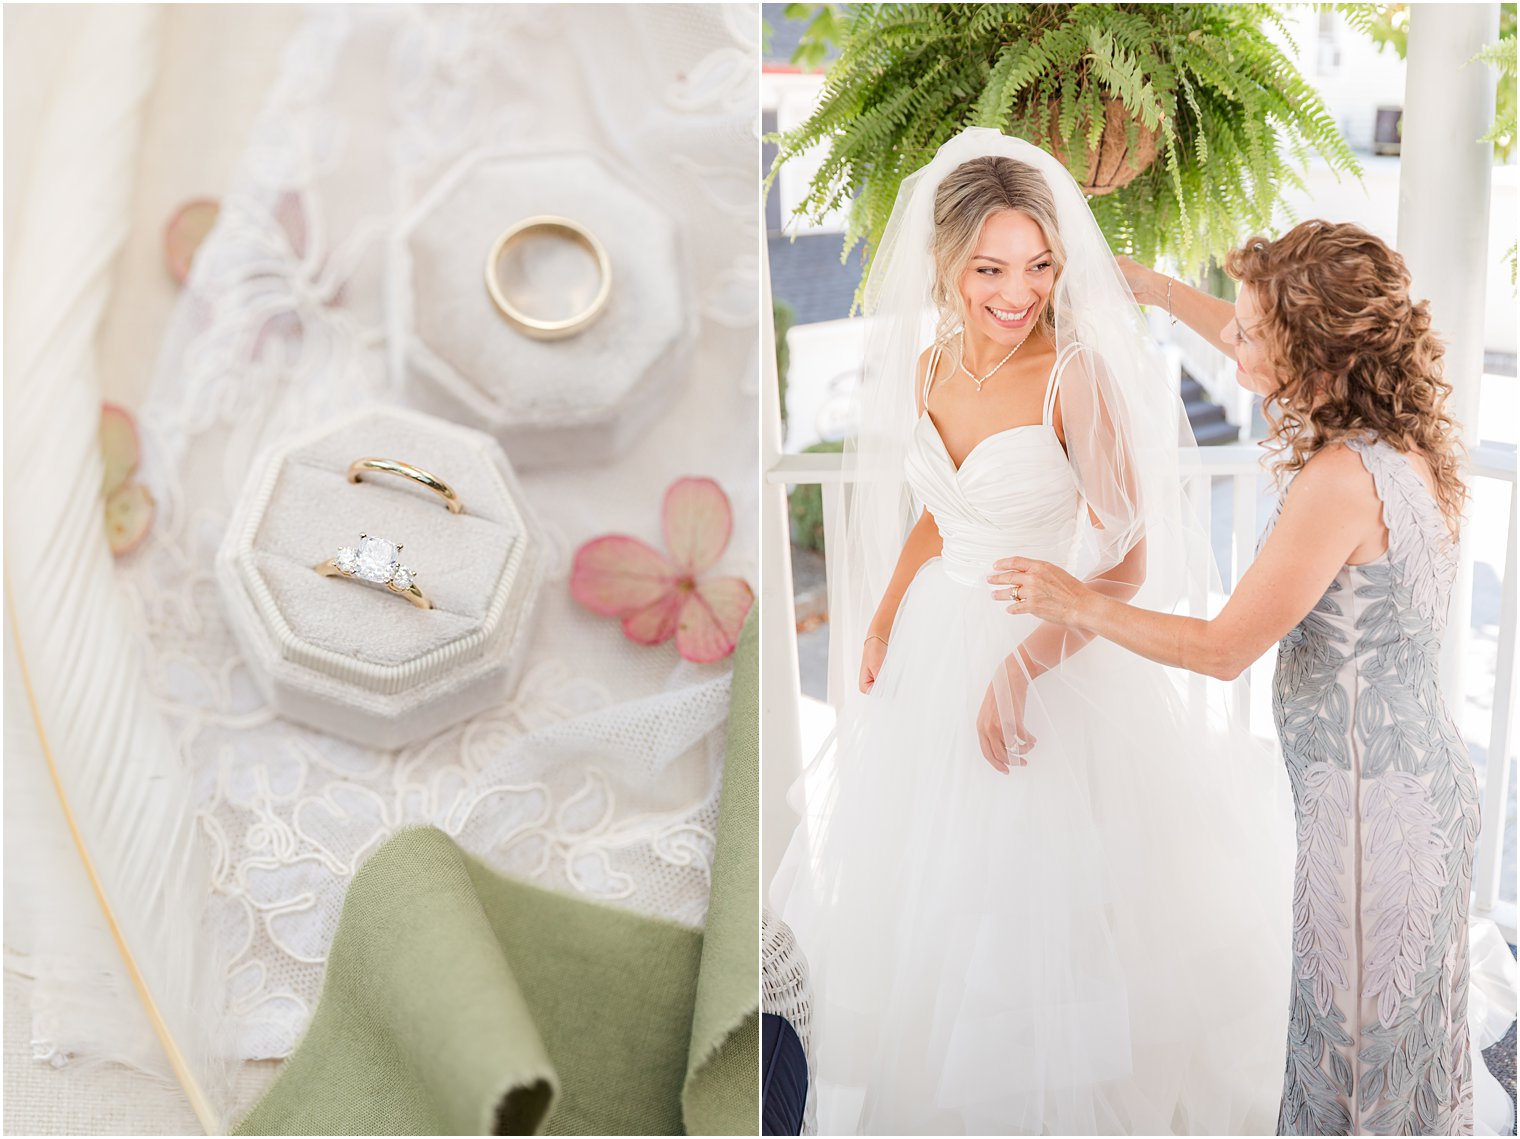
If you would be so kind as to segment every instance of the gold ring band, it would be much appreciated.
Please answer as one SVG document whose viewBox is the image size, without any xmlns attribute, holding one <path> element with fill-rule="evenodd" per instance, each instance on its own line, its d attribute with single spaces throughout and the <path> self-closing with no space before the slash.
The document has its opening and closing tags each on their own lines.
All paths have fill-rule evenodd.
<svg viewBox="0 0 1520 1139">
<path fill-rule="evenodd" d="M 611 267 L 610 260 L 602 243 L 585 227 L 567 218 L 551 215 L 538 215 L 513 224 L 497 238 L 491 249 L 485 265 L 485 282 L 492 301 L 505 318 L 526 335 L 538 339 L 556 339 L 576 334 L 590 324 L 606 308 L 611 286 Z M 582 311 L 564 319 L 550 320 L 534 317 L 524 312 L 509 300 L 500 284 L 498 268 L 502 254 L 515 242 L 534 232 L 556 233 L 568 237 L 587 250 L 596 262 L 599 284 L 597 294 Z"/>
<path fill-rule="evenodd" d="M 433 609 L 433 603 L 414 582 L 407 589 L 398 589 L 393 583 L 383 586 L 387 591 L 404 597 L 419 609 Z M 352 578 L 353 574 L 346 573 L 337 566 L 336 559 L 329 559 L 313 567 L 319 575 L 326 577 L 338 576 Z"/>
<path fill-rule="evenodd" d="M 451 514 L 461 514 L 464 508 L 455 491 L 447 484 L 429 472 L 410 464 L 390 459 L 369 457 L 359 459 L 350 464 L 347 473 L 348 482 L 359 483 L 364 472 L 391 474 L 412 480 L 427 488 L 442 498 Z"/>
<path fill-rule="evenodd" d="M 419 609 L 433 609 L 433 604 L 416 583 L 414 570 L 400 564 L 399 555 L 404 546 L 362 533 L 358 547 L 341 547 L 336 556 L 316 564 L 313 568 L 320 576 L 356 578 L 404 597 Z"/>
</svg>

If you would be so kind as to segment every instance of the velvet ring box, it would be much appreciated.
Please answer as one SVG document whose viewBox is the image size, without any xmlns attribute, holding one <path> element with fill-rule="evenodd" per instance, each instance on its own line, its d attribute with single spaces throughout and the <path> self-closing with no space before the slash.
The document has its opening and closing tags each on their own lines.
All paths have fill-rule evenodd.
<svg viewBox="0 0 1520 1139">
<path fill-rule="evenodd" d="M 368 409 L 269 451 L 255 464 L 217 555 L 216 575 L 225 610 L 255 679 L 278 715 L 369 746 L 391 749 L 423 739 L 505 700 L 515 687 L 547 558 L 542 535 L 504 453 L 493 437 L 407 409 Z M 404 546 L 400 558 L 435 607 L 424 610 L 382 587 L 354 579 L 322 576 L 313 569 L 346 546 L 358 547 L 361 532 Z M 352 461 L 371 457 L 398 460 L 429 472 L 453 487 L 465 510 L 453 515 L 439 496 L 411 479 L 372 472 L 351 483 L 346 474 Z"/>
<path fill-rule="evenodd" d="M 482 149 L 466 156 L 431 186 L 397 228 L 388 246 L 386 279 L 390 366 L 409 404 L 434 415 L 482 427 L 500 439 L 518 469 L 570 463 L 605 462 L 622 453 L 666 408 L 686 374 L 696 323 L 678 230 L 666 208 L 638 189 L 606 159 L 582 152 L 524 155 Z M 610 263 L 610 291 L 605 309 L 585 328 L 563 339 L 541 340 L 525 334 L 497 310 L 485 285 L 486 257 L 509 226 L 543 214 L 564 217 L 587 229 L 603 245 Z M 572 284 L 588 299 L 598 280 L 590 257 L 568 243 L 542 240 L 537 259 L 519 267 L 519 287 L 533 303 L 568 305 L 563 311 L 530 313 L 552 320 L 573 314 Z M 497 263 L 502 278 L 510 275 L 512 254 Z M 565 276 L 579 262 L 584 271 Z"/>
</svg>

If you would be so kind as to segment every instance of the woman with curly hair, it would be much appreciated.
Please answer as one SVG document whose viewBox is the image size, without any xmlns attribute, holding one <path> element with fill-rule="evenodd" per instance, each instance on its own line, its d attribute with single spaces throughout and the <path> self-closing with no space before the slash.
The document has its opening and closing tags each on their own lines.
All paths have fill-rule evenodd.
<svg viewBox="0 0 1520 1139">
<path fill-rule="evenodd" d="M 1293 974 L 1285 1081 L 1278 1123 L 1279 1134 L 1471 1134 L 1473 1091 L 1467 1019 L 1469 886 L 1480 819 L 1476 775 L 1438 684 L 1438 664 L 1455 574 L 1460 517 L 1467 495 L 1460 473 L 1462 451 L 1426 302 L 1412 300 L 1404 260 L 1379 239 L 1354 225 L 1309 220 L 1274 241 L 1256 237 L 1229 255 L 1225 266 L 1241 285 L 1234 307 L 1130 261 L 1121 265 L 1137 301 L 1162 305 L 1236 360 L 1240 384 L 1263 397 L 1276 475 L 1290 478 L 1255 559 L 1217 617 L 1205 620 L 1148 611 L 1093 591 L 1054 565 L 1018 556 L 1001 560 L 990 579 L 1010 610 L 1087 631 L 1155 661 L 1230 680 L 1279 641 L 1272 705 L 1297 809 Z"/>
</svg>

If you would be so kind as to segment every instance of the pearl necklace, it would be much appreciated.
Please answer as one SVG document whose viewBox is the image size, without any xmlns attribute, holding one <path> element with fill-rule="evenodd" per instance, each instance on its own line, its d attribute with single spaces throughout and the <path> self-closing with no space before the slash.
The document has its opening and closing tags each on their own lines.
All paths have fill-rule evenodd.
<svg viewBox="0 0 1520 1139">
<path fill-rule="evenodd" d="M 965 333 L 963 329 L 961 340 L 959 359 L 959 365 L 961 369 L 974 382 L 978 395 L 982 389 L 982 385 L 1012 357 L 1029 337 L 1029 333 L 1022 339 L 991 369 L 979 378 L 967 368 L 964 362 L 965 356 Z"/>
</svg>

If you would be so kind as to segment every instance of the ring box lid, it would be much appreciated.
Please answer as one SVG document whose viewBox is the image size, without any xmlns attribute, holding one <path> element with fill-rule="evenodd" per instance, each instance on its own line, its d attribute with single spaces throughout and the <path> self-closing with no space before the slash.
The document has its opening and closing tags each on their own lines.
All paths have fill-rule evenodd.
<svg viewBox="0 0 1520 1139">
<path fill-rule="evenodd" d="M 465 157 L 424 196 L 399 227 L 393 248 L 392 299 L 394 369 L 404 376 L 414 370 L 482 425 L 501 436 L 521 428 L 558 428 L 598 423 L 627 414 L 640 415 L 658 403 L 658 386 L 679 380 L 681 349 L 693 337 L 695 321 L 688 299 L 677 230 L 672 218 L 598 158 L 577 151 L 530 156 L 483 149 Z M 583 330 L 559 340 L 537 340 L 514 326 L 495 308 L 484 282 L 487 255 L 500 235 L 513 223 L 538 215 L 563 216 L 587 228 L 604 246 L 611 264 L 611 288 L 605 310 Z M 597 457 L 579 447 L 580 459 Z"/>
</svg>

